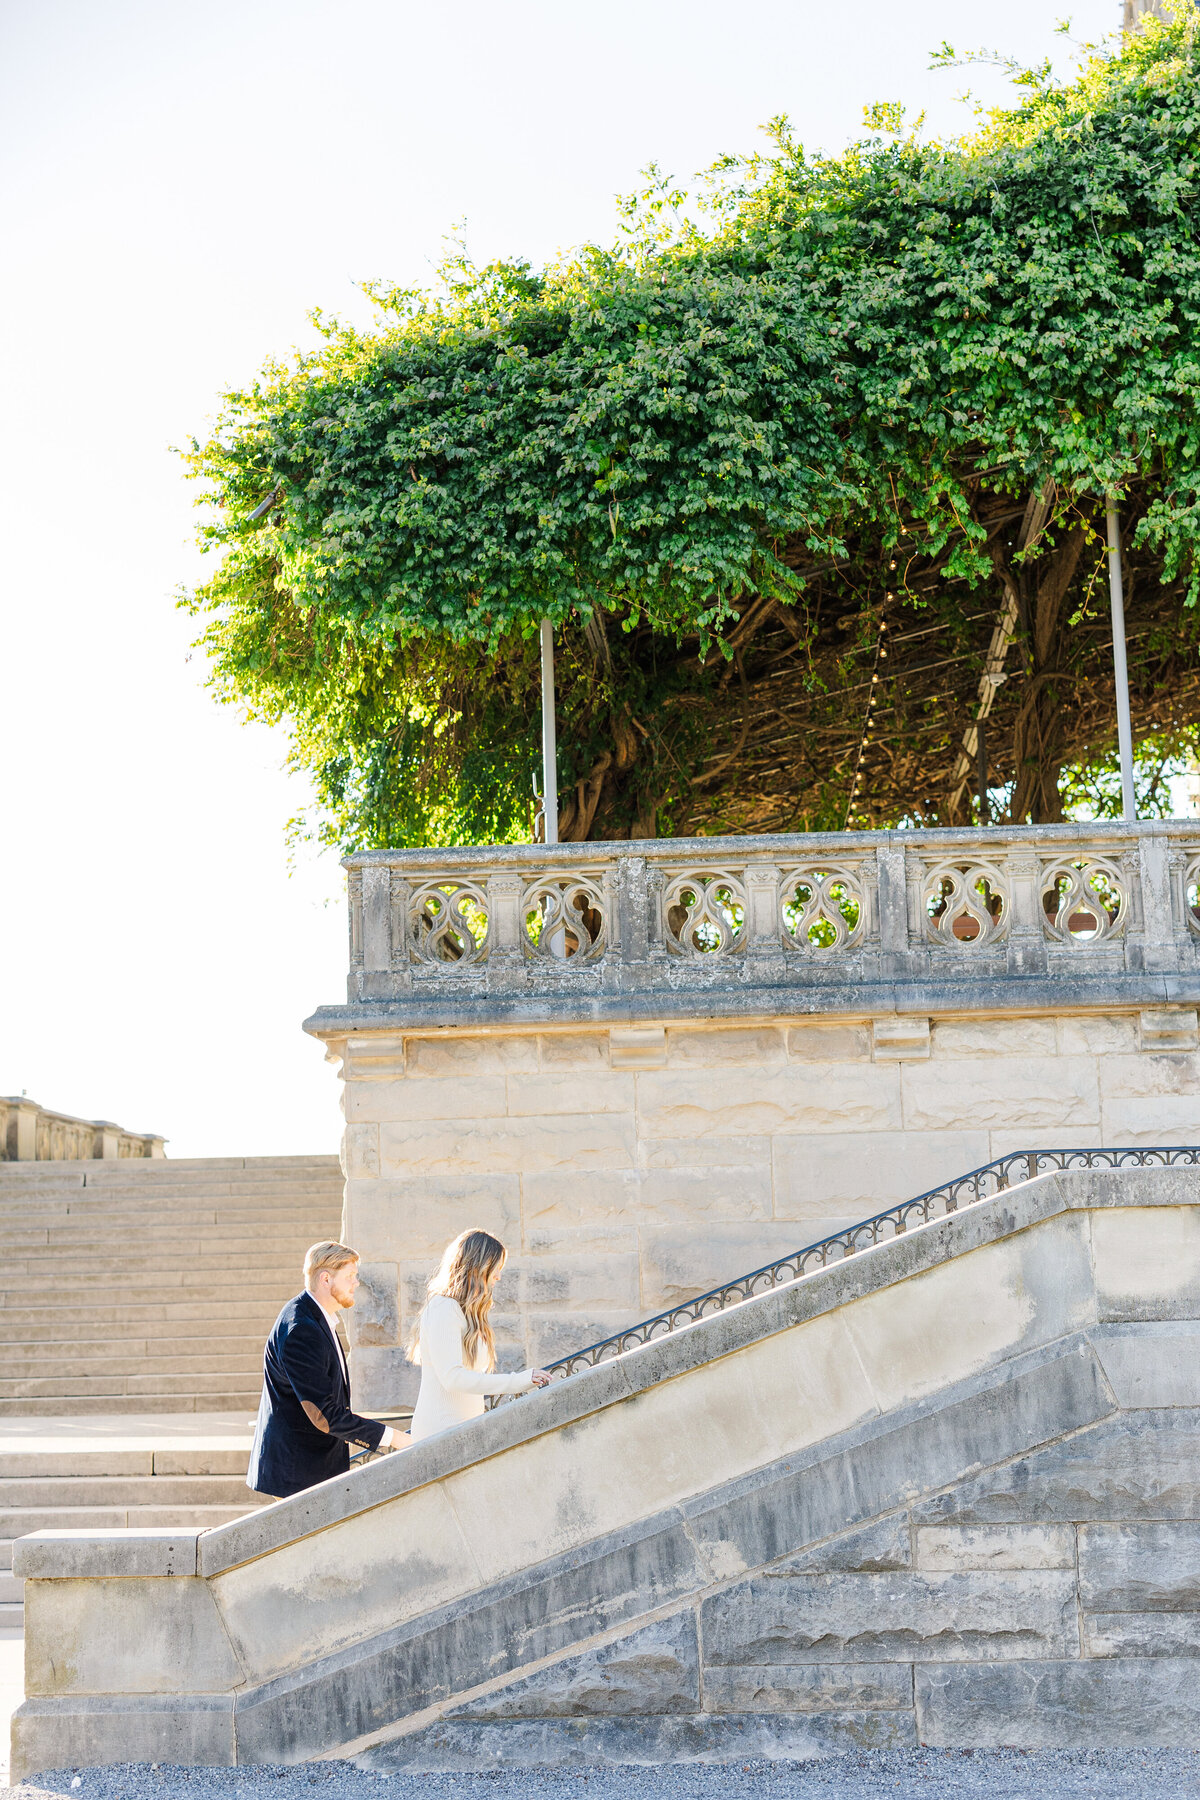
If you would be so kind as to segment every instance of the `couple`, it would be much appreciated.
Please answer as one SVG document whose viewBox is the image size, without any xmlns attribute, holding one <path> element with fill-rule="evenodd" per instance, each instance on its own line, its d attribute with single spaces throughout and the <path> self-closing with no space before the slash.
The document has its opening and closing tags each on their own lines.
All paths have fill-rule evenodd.
<svg viewBox="0 0 1200 1800">
<path fill-rule="evenodd" d="M 348 1372 L 335 1325 L 340 1312 L 353 1306 L 358 1280 L 358 1255 L 345 1245 L 326 1241 L 310 1247 L 304 1262 L 304 1291 L 285 1305 L 268 1339 L 264 1359 L 264 1383 L 246 1483 L 262 1500 L 284 1498 L 347 1471 L 352 1452 L 399 1448 L 483 1413 L 485 1395 L 515 1394 L 546 1385 L 551 1378 L 541 1369 L 495 1374 L 495 1344 L 489 1319 L 496 1285 L 507 1257 L 504 1245 L 483 1230 L 467 1230 L 447 1246 L 408 1345 L 409 1358 L 421 1368 L 420 1392 L 409 1433 L 398 1434 L 380 1421 L 359 1416 L 351 1410 Z"/>
</svg>

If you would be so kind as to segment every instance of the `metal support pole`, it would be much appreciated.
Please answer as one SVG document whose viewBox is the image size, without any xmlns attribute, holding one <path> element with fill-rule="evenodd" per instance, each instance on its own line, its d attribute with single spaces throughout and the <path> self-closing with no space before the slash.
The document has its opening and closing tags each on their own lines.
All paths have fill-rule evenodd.
<svg viewBox="0 0 1200 1800">
<path fill-rule="evenodd" d="M 544 842 L 549 845 L 558 843 L 558 805 L 553 631 L 549 619 L 542 619 L 540 631 L 542 701 L 543 814 L 544 818 Z"/>
<path fill-rule="evenodd" d="M 1115 499 L 1109 497 L 1106 507 L 1109 577 L 1119 754 L 1124 819 L 1128 822 L 1136 821 L 1136 805 L 1134 792 L 1132 736 L 1128 684 L 1119 521 Z"/>
<path fill-rule="evenodd" d="M 979 718 L 976 725 L 977 739 L 978 824 L 981 828 L 989 825 L 988 773 L 988 765 L 986 741 L 986 727 L 984 719 Z"/>
</svg>

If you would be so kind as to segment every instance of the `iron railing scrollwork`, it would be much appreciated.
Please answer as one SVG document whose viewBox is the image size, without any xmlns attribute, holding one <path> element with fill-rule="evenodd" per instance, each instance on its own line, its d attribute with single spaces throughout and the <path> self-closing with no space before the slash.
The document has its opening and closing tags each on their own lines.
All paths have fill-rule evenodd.
<svg viewBox="0 0 1200 1800">
<path fill-rule="evenodd" d="M 1077 1168 L 1111 1168 L 1135 1166 L 1200 1165 L 1200 1146 L 1040 1150 L 1009 1154 L 817 1242 L 547 1365 L 547 1373 L 560 1379 L 640 1347 L 705 1318 L 902 1235 L 911 1228 L 960 1211 L 1047 1172 Z"/>
</svg>

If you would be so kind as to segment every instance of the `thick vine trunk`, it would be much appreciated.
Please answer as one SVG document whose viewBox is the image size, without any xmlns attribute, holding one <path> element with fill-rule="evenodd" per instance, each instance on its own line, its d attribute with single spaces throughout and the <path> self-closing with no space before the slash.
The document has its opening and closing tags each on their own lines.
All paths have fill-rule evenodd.
<svg viewBox="0 0 1200 1800">
<path fill-rule="evenodd" d="M 1062 821 L 1063 810 L 1058 783 L 1068 743 L 1062 704 L 1070 681 L 1066 658 L 1065 603 L 1083 551 L 1085 534 L 1078 530 L 1069 534 L 1051 555 L 1014 571 L 1026 633 L 1027 675 L 1022 701 L 1014 727 L 1013 750 L 1015 778 L 1011 817 L 1014 822 L 1052 823 Z"/>
</svg>

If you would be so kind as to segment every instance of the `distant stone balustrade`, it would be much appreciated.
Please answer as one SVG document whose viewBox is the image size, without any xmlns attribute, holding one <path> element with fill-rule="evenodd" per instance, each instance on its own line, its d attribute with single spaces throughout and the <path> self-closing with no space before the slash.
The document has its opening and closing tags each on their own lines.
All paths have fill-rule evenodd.
<svg viewBox="0 0 1200 1800">
<path fill-rule="evenodd" d="M 86 1120 L 45 1109 L 35 1101 L 22 1097 L 0 1097 L 0 1161 L 73 1161 L 94 1159 L 157 1158 L 165 1157 L 165 1139 L 158 1134 L 134 1133 L 106 1120 Z"/>
</svg>

